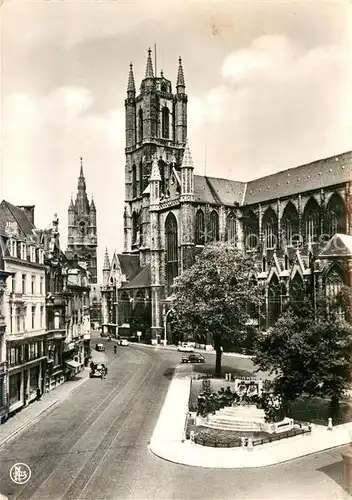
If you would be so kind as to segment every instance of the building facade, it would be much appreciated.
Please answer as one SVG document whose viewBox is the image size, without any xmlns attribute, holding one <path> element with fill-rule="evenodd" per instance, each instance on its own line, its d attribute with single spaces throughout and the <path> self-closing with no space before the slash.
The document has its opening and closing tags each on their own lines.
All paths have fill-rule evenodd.
<svg viewBox="0 0 352 500">
<path fill-rule="evenodd" d="M 45 377 L 47 358 L 46 354 L 45 295 L 45 279 L 44 248 L 40 242 L 34 226 L 34 207 L 17 207 L 3 200 L 0 206 L 0 221 L 2 258 L 5 272 L 9 274 L 4 295 L 4 305 L 6 328 L 5 336 L 6 346 L 6 358 L 7 366 L 6 377 L 8 412 L 11 415 L 34 400 L 38 396 L 38 391 L 43 392 L 45 387 Z"/>
<path fill-rule="evenodd" d="M 274 323 L 288 299 L 300 301 L 304 292 L 323 290 L 330 295 L 336 294 L 343 284 L 352 285 L 352 205 L 352 152 L 347 152 L 247 182 L 195 175 L 190 151 L 187 141 L 187 99 L 184 75 L 181 59 L 179 62 L 175 95 L 170 82 L 162 75 L 154 76 L 150 50 L 147 59 L 146 72 L 137 96 L 132 65 L 130 68 L 125 106 L 126 114 L 126 146 L 124 236 L 124 253 L 116 256 L 115 278 L 111 266 L 104 265 L 107 280 L 103 297 L 115 289 L 117 297 L 114 321 L 119 327 L 129 325 L 132 334 L 142 317 L 149 320 L 153 341 L 157 342 L 166 336 L 168 341 L 175 341 L 166 325 L 172 305 L 172 287 L 175 277 L 192 264 L 196 255 L 210 242 L 223 241 L 255 254 L 260 271 L 257 277 L 266 283 L 266 297 L 264 319 L 258 327 L 267 331 Z M 210 337 L 197 340 L 209 345 Z M 338 242 L 344 249 L 336 248 Z"/>
</svg>

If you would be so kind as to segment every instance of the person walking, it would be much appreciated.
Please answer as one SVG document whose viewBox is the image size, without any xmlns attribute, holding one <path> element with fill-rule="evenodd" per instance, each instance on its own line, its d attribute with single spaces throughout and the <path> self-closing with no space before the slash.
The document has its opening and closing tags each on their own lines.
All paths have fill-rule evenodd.
<svg viewBox="0 0 352 500">
<path fill-rule="evenodd" d="M 114 345 L 114 354 L 118 353 L 117 352 L 117 347 L 118 346 Z"/>
</svg>

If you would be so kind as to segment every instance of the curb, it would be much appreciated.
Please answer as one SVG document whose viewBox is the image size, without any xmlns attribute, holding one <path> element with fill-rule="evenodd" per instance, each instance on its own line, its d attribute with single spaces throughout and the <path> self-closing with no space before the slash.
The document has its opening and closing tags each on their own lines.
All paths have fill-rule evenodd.
<svg viewBox="0 0 352 500">
<path fill-rule="evenodd" d="M 50 412 L 56 404 L 57 404 L 61 401 L 63 401 L 68 397 L 79 387 L 88 380 L 88 377 L 85 377 L 73 387 L 62 397 L 59 397 L 48 405 L 47 407 L 43 409 L 32 418 L 24 423 L 1 441 L 0 442 L 0 447 L 6 443 L 22 431 L 27 427 L 28 427 L 37 420 L 40 420 L 45 414 Z M 2 500 L 1 497 L 0 495 L 0 500 Z"/>
<path fill-rule="evenodd" d="M 158 350 L 168 350 L 176 352 L 180 352 L 182 355 L 182 351 L 178 351 L 176 345 L 175 347 L 159 345 L 155 345 L 140 343 L 137 342 L 132 344 L 133 345 L 152 348 Z M 223 352 L 222 355 L 223 356 L 238 357 L 236 358 L 250 359 L 250 360 L 254 357 L 253 355 L 249 355 L 238 353 Z M 194 348 L 194 352 L 205 354 L 210 354 L 214 355 L 216 354 L 215 350 L 209 350 Z"/>
</svg>

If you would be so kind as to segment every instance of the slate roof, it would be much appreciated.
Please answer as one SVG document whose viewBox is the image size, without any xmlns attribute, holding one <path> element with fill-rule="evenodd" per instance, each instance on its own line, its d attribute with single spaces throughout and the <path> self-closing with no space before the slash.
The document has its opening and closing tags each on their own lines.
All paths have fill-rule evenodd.
<svg viewBox="0 0 352 500">
<path fill-rule="evenodd" d="M 127 283 L 122 286 L 122 288 L 126 289 L 139 288 L 143 288 L 150 287 L 151 281 L 151 269 L 149 263 L 148 265 L 141 269 L 139 273 L 132 279 Z"/>
<path fill-rule="evenodd" d="M 22 234 L 22 236 L 33 236 L 33 230 L 35 227 L 29 219 L 24 211 L 18 207 L 10 203 L 5 200 L 3 200 L 0 205 L 0 229 L 5 231 L 6 227 L 6 222 L 11 222 L 8 216 L 10 212 L 10 214 L 16 222 L 19 230 Z"/>
<path fill-rule="evenodd" d="M 196 175 L 194 175 L 194 183 L 195 201 L 198 202 L 219 205 L 235 206 L 237 204 L 241 204 L 243 199 L 246 184 L 242 182 L 219 178 Z"/>
<path fill-rule="evenodd" d="M 122 275 L 123 273 L 126 277 L 126 281 L 132 278 L 140 271 L 139 260 L 139 255 L 137 254 L 117 254 L 117 257 L 120 264 Z"/>
<path fill-rule="evenodd" d="M 292 168 L 248 182 L 244 202 L 244 204 L 252 204 L 293 195 L 299 193 L 320 189 L 329 186 L 351 181 L 352 179 L 352 150 L 338 155 L 316 161 L 300 166 Z"/>
</svg>

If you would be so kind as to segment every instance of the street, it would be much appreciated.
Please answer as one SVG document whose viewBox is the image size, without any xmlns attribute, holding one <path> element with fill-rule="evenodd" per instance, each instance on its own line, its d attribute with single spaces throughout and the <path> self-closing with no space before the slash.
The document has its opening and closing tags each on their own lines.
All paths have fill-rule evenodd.
<svg viewBox="0 0 352 500">
<path fill-rule="evenodd" d="M 175 365 L 180 362 L 181 354 L 177 352 L 135 345 L 124 347 L 118 346 L 116 356 L 113 351 L 114 343 L 103 340 L 106 346 L 106 353 L 94 353 L 94 359 L 106 362 L 109 371 L 106 379 L 93 378 L 88 380 L 50 412 L 0 448 L 0 491 L 11 499 L 154 499 L 313 499 L 345 498 L 341 485 L 342 481 L 341 450 L 336 449 L 277 466 L 246 470 L 227 470 L 205 469 L 182 466 L 159 459 L 150 452 L 148 444 L 160 412 Z M 18 485 L 12 482 L 9 476 L 10 467 L 17 462 L 27 463 L 32 471 L 31 479 L 24 485 Z M 224 364 L 249 373 L 252 367 L 249 359 L 228 357 Z M 205 368 L 215 361 L 213 354 L 205 354 L 206 362 Z M 96 339 L 92 338 L 93 350 Z M 185 370 L 192 368 L 186 365 Z"/>
</svg>

